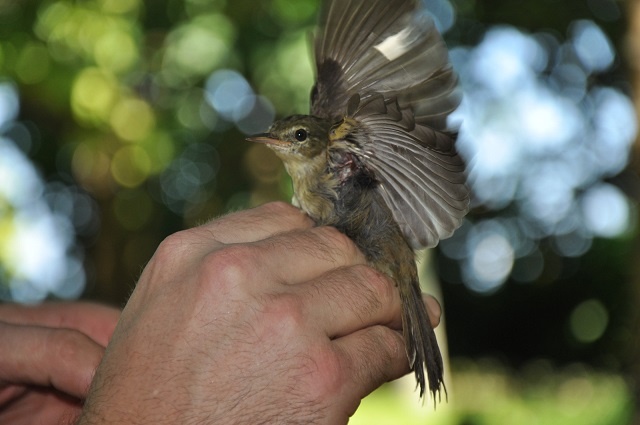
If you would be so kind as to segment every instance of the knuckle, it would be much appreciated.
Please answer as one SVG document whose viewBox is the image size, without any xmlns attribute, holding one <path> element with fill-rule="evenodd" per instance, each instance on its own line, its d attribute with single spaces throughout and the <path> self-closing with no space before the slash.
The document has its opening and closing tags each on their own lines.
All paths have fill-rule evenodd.
<svg viewBox="0 0 640 425">
<path fill-rule="evenodd" d="M 341 393 L 341 388 L 345 385 L 346 379 L 345 374 L 342 367 L 343 363 L 338 353 L 328 345 L 315 349 L 314 354 L 309 363 L 309 374 L 314 377 L 314 383 L 309 390 L 313 392 L 312 397 L 317 400 L 329 398 Z"/>
<path fill-rule="evenodd" d="M 299 209 L 288 203 L 281 201 L 276 201 L 265 204 L 259 207 L 261 213 L 280 218 L 287 221 L 299 221 L 305 223 L 311 221 L 310 218 Z"/>
<path fill-rule="evenodd" d="M 404 364 L 407 362 L 407 358 L 402 337 L 398 332 L 392 330 L 385 326 L 378 325 L 367 329 L 365 338 L 362 338 L 358 347 L 356 354 L 357 358 L 363 359 L 368 359 L 366 365 L 360 362 L 352 368 L 355 380 L 359 382 L 381 384 L 394 378 L 393 371 L 397 369 L 400 363 Z"/>
<path fill-rule="evenodd" d="M 388 363 L 397 358 L 405 355 L 404 343 L 400 334 L 385 326 L 375 326 L 371 328 L 372 336 L 372 340 L 375 341 L 371 350 L 379 350 L 381 356 L 383 356 L 385 361 L 382 363 Z"/>
<path fill-rule="evenodd" d="M 325 237 L 338 247 L 346 250 L 353 249 L 355 250 L 355 246 L 351 239 L 334 227 L 323 227 L 322 230 L 324 233 Z"/>
<path fill-rule="evenodd" d="M 336 252 L 341 257 L 346 256 L 350 258 L 359 255 L 359 251 L 354 242 L 346 235 L 334 227 L 321 227 L 315 229 L 318 235 L 322 238 L 326 245 L 332 248 L 331 252 Z"/>
<path fill-rule="evenodd" d="M 144 269 L 136 286 L 138 292 L 143 292 L 150 296 L 157 293 L 158 287 L 166 284 L 171 281 L 182 280 L 184 273 L 195 268 L 194 263 L 200 256 L 194 256 L 194 248 L 197 248 L 198 241 L 197 237 L 198 235 L 196 229 L 187 229 L 172 234 L 168 236 L 161 242 L 150 260 Z"/>
<path fill-rule="evenodd" d="M 226 292 L 236 289 L 240 289 L 253 282 L 255 275 L 255 271 L 259 268 L 260 258 L 259 250 L 250 245 L 232 245 L 208 254 L 204 258 L 200 265 L 199 276 L 199 283 L 204 286 L 208 287 L 214 285 Z"/>
<path fill-rule="evenodd" d="M 370 362 L 369 367 L 360 372 L 367 374 L 369 376 L 363 376 L 360 378 L 372 381 L 385 381 L 389 378 L 389 374 L 393 364 L 397 362 L 402 362 L 406 361 L 406 352 L 404 347 L 404 343 L 400 334 L 384 326 L 375 326 L 370 329 L 369 345 L 363 348 L 368 358 L 376 360 Z"/>
<path fill-rule="evenodd" d="M 392 280 L 385 274 L 367 265 L 354 265 L 354 270 L 360 280 L 366 284 L 366 288 L 370 291 L 372 297 L 382 303 L 389 303 L 394 297 L 395 286 Z"/>
<path fill-rule="evenodd" d="M 302 304 L 296 295 L 290 294 L 279 294 L 268 297 L 263 306 L 260 323 L 262 324 L 264 338 L 281 338 L 287 340 L 299 338 L 305 333 L 306 322 Z"/>
<path fill-rule="evenodd" d="M 95 345 L 90 338 L 79 331 L 60 328 L 62 329 L 57 329 L 50 335 L 49 342 L 49 347 L 53 350 L 52 357 L 60 359 L 74 359 L 80 354 L 89 352 L 88 347 Z"/>
<path fill-rule="evenodd" d="M 183 230 L 168 236 L 160 243 L 154 255 L 154 259 L 161 263 L 168 261 L 172 261 L 184 251 L 188 247 L 189 234 L 189 230 Z"/>
</svg>

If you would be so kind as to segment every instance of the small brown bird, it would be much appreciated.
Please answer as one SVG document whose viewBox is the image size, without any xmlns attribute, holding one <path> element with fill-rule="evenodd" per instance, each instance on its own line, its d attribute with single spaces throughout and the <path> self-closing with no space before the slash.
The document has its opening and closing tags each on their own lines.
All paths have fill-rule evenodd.
<svg viewBox="0 0 640 425">
<path fill-rule="evenodd" d="M 250 141 L 265 143 L 282 159 L 294 185 L 294 202 L 320 225 L 334 226 L 351 238 L 365 255 L 371 265 L 396 280 L 402 303 L 402 322 L 407 354 L 423 398 L 426 387 L 424 367 L 433 399 L 444 387 L 442 357 L 423 301 L 418 279 L 414 250 L 436 245 L 440 239 L 450 236 L 460 224 L 468 209 L 469 193 L 465 184 L 464 165 L 454 147 L 455 135 L 447 130 L 446 117 L 458 106 L 457 79 L 449 63 L 446 47 L 430 18 L 419 8 L 417 0 L 326 0 L 321 15 L 321 30 L 315 41 L 317 80 L 312 90 L 310 115 L 295 115 L 275 122 L 267 133 L 249 137 Z"/>
</svg>

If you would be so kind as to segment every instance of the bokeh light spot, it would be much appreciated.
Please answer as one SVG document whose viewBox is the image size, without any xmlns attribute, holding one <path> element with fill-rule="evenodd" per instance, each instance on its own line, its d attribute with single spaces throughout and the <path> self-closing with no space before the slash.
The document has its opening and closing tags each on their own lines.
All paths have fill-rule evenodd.
<svg viewBox="0 0 640 425">
<path fill-rule="evenodd" d="M 90 187 L 94 190 L 103 188 L 103 185 L 107 185 L 110 180 L 110 160 L 106 154 L 95 147 L 88 143 L 84 143 L 77 146 L 74 151 L 71 162 L 71 167 L 75 178 L 86 187 Z"/>
<path fill-rule="evenodd" d="M 578 230 L 576 231 L 572 231 L 567 233 L 555 234 L 553 238 L 553 248 L 561 255 L 567 257 L 578 257 L 583 255 L 592 247 L 592 238 L 583 231 Z"/>
<path fill-rule="evenodd" d="M 606 308 L 600 300 L 592 299 L 584 302 L 575 307 L 570 316 L 569 323 L 572 334 L 579 342 L 586 343 L 592 343 L 600 339 L 606 330 L 609 322 L 609 314 Z"/>
<path fill-rule="evenodd" d="M 453 6 L 449 0 L 422 0 L 427 12 L 433 16 L 438 31 L 444 34 L 446 32 L 455 24 L 456 18 L 456 12 Z"/>
<path fill-rule="evenodd" d="M 64 268 L 64 261 L 65 251 L 60 248 L 66 246 L 65 232 L 61 232 L 58 228 L 60 224 L 54 216 L 35 214 L 30 213 L 20 214 L 14 218 L 14 231 L 8 243 L 11 249 L 6 251 L 9 255 L 5 262 L 14 266 L 13 273 L 19 278 L 37 282 L 50 283 L 57 282 L 63 279 L 66 272 Z"/>
<path fill-rule="evenodd" d="M 70 19 L 73 13 L 73 6 L 69 3 L 57 1 L 49 4 L 38 10 L 38 20 L 35 26 L 34 31 L 41 39 L 49 41 L 58 41 L 64 38 L 69 32 L 69 28 L 64 24 Z"/>
<path fill-rule="evenodd" d="M 534 38 L 528 36 L 513 28 L 507 27 L 499 27 L 490 30 L 485 36 L 484 40 L 474 51 L 470 71 L 492 90 L 496 94 L 507 93 L 517 88 L 519 90 L 527 87 L 536 71 L 543 69 L 546 65 L 548 58 L 544 50 Z"/>
<path fill-rule="evenodd" d="M 230 52 L 231 46 L 235 38 L 235 29 L 232 23 L 225 16 L 214 14 L 210 15 L 200 16 L 175 30 L 168 36 L 168 44 L 165 56 L 165 66 L 173 68 L 187 78 L 194 76 L 203 76 L 210 72 L 223 63 Z"/>
<path fill-rule="evenodd" d="M 22 153 L 14 145 L 10 140 L 0 137 L 0 200 L 8 203 L 16 208 L 20 208 L 29 204 L 32 200 L 40 197 L 43 191 L 43 187 L 39 175 L 35 169 L 26 159 Z"/>
<path fill-rule="evenodd" d="M 69 266 L 78 263 L 78 258 L 72 252 L 75 242 L 75 230 L 70 218 L 53 210 L 46 201 L 50 194 L 29 159 L 8 139 L 0 138 L 0 272 L 0 297 L 23 303 L 33 303 L 41 301 L 49 294 L 54 294 L 77 296 L 84 287 L 85 281 L 84 270 Z M 63 210 L 66 203 L 61 201 L 56 204 Z"/>
<path fill-rule="evenodd" d="M 467 284 L 472 290 L 482 293 L 489 293 L 496 290 L 505 283 L 513 267 L 515 259 L 515 251 L 507 236 L 507 230 L 498 221 L 485 221 L 471 230 L 468 236 L 468 257 L 464 263 L 463 272 Z"/>
<path fill-rule="evenodd" d="M 15 65 L 15 72 L 22 83 L 29 84 L 35 84 L 41 82 L 48 76 L 50 69 L 50 59 L 48 51 L 46 47 L 40 43 L 30 43 L 21 49 L 18 59 Z"/>
<path fill-rule="evenodd" d="M 215 72 L 207 79 L 205 97 L 210 105 L 222 118 L 235 124 L 239 130 L 246 134 L 252 134 L 265 131 L 275 118 L 275 109 L 269 100 L 265 97 L 256 95 L 246 79 L 239 73 L 233 70 L 224 69 Z"/>
<path fill-rule="evenodd" d="M 174 140 L 167 132 L 157 131 L 143 141 L 141 145 L 147 152 L 151 161 L 151 174 L 157 174 L 165 170 L 174 158 L 176 149 Z"/>
<path fill-rule="evenodd" d="M 582 63 L 589 72 L 605 70 L 611 66 L 615 57 L 615 53 L 612 44 L 602 30 L 592 21 L 581 20 L 574 23 L 572 29 L 574 48 Z"/>
<path fill-rule="evenodd" d="M 209 195 L 209 191 L 213 188 L 220 165 L 220 159 L 218 153 L 212 146 L 201 143 L 194 143 L 186 147 L 179 157 L 175 159 L 160 176 L 160 181 L 162 192 L 162 200 L 172 211 L 182 214 L 188 208 L 196 204 L 202 203 Z"/>
<path fill-rule="evenodd" d="M 112 112 L 110 119 L 110 123 L 115 133 L 123 140 L 133 142 L 142 140 L 148 137 L 155 127 L 155 116 L 153 111 L 148 103 L 139 99 L 127 98 L 129 99 L 123 99 L 114 106 Z"/>
<path fill-rule="evenodd" d="M 610 238 L 619 236 L 629 229 L 630 225 L 630 208 L 627 199 L 621 190 L 609 184 L 603 183 L 589 189 L 583 196 L 582 201 L 583 213 L 586 226 L 597 236 Z"/>
<path fill-rule="evenodd" d="M 595 122 L 594 131 L 594 142 L 590 147 L 599 161 L 598 165 L 603 173 L 610 176 L 619 173 L 627 164 L 630 148 L 636 137 L 638 130 L 638 125 L 633 105 L 630 99 L 619 91 L 609 88 L 596 88 L 591 95 L 594 105 L 593 117 Z"/>
<path fill-rule="evenodd" d="M 246 101 L 247 97 L 252 100 L 255 96 L 251 87 L 244 77 L 236 71 L 226 69 L 217 71 L 208 78 L 206 85 L 206 97 L 214 109 L 223 117 L 229 121 L 236 119 L 242 119 L 249 113 Z"/>
<path fill-rule="evenodd" d="M 116 73 L 125 71 L 132 67 L 138 59 L 138 50 L 135 42 L 132 37 L 130 32 L 126 31 L 126 28 L 120 29 L 116 27 L 108 31 L 99 38 L 96 43 L 94 53 L 95 59 L 97 64 Z"/>
<path fill-rule="evenodd" d="M 151 161 L 146 151 L 137 145 L 126 146 L 117 151 L 112 160 L 111 165 L 111 172 L 115 181 L 125 187 L 134 188 L 143 183 L 149 176 L 151 168 Z"/>
<path fill-rule="evenodd" d="M 204 94 L 202 90 L 194 89 L 186 93 L 179 99 L 176 114 L 177 118 L 180 123 L 187 128 L 195 130 L 205 128 L 205 124 L 200 113 L 204 100 Z"/>
<path fill-rule="evenodd" d="M 80 73 L 74 82 L 71 95 L 71 105 L 74 112 L 79 119 L 95 123 L 100 123 L 107 122 L 114 104 L 118 96 L 118 87 L 116 82 L 113 77 L 96 68 L 87 68 Z"/>
<path fill-rule="evenodd" d="M 19 110 L 19 101 L 18 94 L 14 86 L 9 83 L 0 83 L 0 129 L 9 122 L 13 121 L 17 117 Z"/>
</svg>

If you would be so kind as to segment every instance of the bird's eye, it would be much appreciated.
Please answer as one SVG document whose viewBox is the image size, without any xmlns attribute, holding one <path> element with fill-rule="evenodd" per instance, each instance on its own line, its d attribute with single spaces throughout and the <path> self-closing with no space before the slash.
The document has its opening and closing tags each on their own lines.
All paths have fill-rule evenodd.
<svg viewBox="0 0 640 425">
<path fill-rule="evenodd" d="M 306 140 L 308 136 L 308 134 L 306 130 L 302 129 L 298 129 L 297 131 L 296 129 L 295 136 L 296 140 L 302 142 Z"/>
</svg>

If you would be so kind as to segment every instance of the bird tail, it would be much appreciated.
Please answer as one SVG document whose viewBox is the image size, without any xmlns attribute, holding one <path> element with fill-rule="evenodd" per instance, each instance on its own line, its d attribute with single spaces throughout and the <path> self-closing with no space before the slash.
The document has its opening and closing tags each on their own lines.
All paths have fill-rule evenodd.
<svg viewBox="0 0 640 425">
<path fill-rule="evenodd" d="M 407 353 L 411 368 L 415 374 L 420 393 L 420 398 L 424 397 L 427 382 L 435 406 L 436 396 L 441 403 L 441 391 L 444 390 L 446 400 L 448 397 L 446 387 L 443 380 L 444 369 L 443 361 L 435 334 L 423 299 L 416 273 L 409 281 L 399 282 L 399 291 L 402 304 L 402 316 L 403 334 L 405 341 Z M 425 378 L 425 367 L 426 369 L 426 381 Z"/>
</svg>

